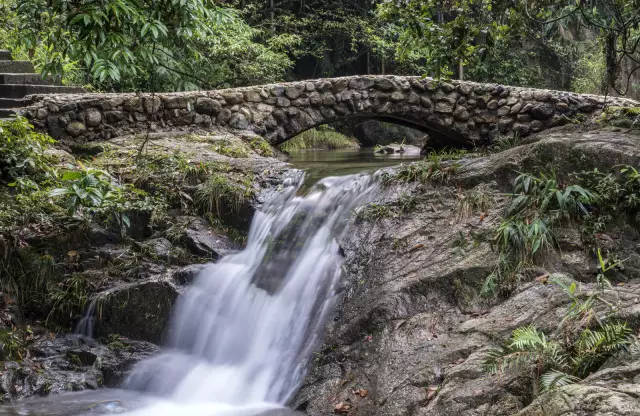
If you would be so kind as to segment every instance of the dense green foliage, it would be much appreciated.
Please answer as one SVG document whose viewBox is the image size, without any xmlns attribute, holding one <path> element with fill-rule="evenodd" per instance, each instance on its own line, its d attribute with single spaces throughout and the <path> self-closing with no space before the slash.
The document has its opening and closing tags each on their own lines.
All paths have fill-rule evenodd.
<svg viewBox="0 0 640 416">
<path fill-rule="evenodd" d="M 382 2 L 379 8 L 380 15 L 397 23 L 399 27 L 397 47 L 401 58 L 419 54 L 429 75 L 472 79 L 478 81 L 496 81 L 514 84 L 537 85 L 566 89 L 573 87 L 582 92 L 596 92 L 608 87 L 622 95 L 639 89 L 637 72 L 640 68 L 640 52 L 639 43 L 640 3 L 636 0 L 596 0 L 584 1 L 562 0 L 528 0 L 517 2 L 494 0 L 421 0 L 395 1 Z"/>
<path fill-rule="evenodd" d="M 530 0 L 515 2 L 500 0 L 354 0 L 349 2 L 308 0 L 231 0 L 220 2 L 205 0 L 147 0 L 140 2 L 125 0 L 62 0 L 49 3 L 39 0 L 6 0 L 0 7 L 0 47 L 9 47 L 17 58 L 31 58 L 42 72 L 63 74 L 65 80 L 104 90 L 173 90 L 247 85 L 281 80 L 369 73 L 374 74 L 390 73 L 450 77 L 518 85 L 539 86 L 593 93 L 608 90 L 635 95 L 640 94 L 640 5 L 637 0 Z"/>
<path fill-rule="evenodd" d="M 0 42 L 11 50 L 16 58 L 31 57 L 44 74 L 53 73 L 66 75 L 69 80 L 107 90 L 175 90 L 220 87 L 273 81 L 282 77 L 292 63 L 283 50 L 296 39 L 275 39 L 267 44 L 253 42 L 259 31 L 246 25 L 232 9 L 219 6 L 207 0 L 176 0 L 136 2 L 127 0 L 79 1 L 64 0 L 50 3 L 39 0 L 11 0 L 1 6 L 4 16 L 0 18 Z"/>
</svg>

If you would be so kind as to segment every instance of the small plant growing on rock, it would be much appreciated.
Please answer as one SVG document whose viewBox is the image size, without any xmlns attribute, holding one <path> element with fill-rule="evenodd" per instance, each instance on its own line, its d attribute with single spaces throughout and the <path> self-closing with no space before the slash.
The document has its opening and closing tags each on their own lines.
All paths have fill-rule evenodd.
<svg viewBox="0 0 640 416">
<path fill-rule="evenodd" d="M 196 202 L 204 213 L 214 213 L 220 217 L 224 211 L 229 211 L 233 213 L 239 213 L 243 203 L 251 196 L 252 192 L 250 188 L 243 189 L 243 187 L 234 183 L 224 175 L 213 173 L 208 180 L 198 186 L 196 194 Z"/>
<path fill-rule="evenodd" d="M 373 221 L 385 218 L 391 217 L 393 213 L 391 209 L 388 205 L 375 203 L 370 203 L 366 205 L 355 210 L 356 221 Z"/>
<path fill-rule="evenodd" d="M 474 212 L 478 211 L 483 213 L 488 210 L 493 200 L 492 191 L 486 184 L 481 184 L 470 190 L 458 193 L 457 215 L 459 219 L 465 219 L 471 217 Z"/>
<path fill-rule="evenodd" d="M 586 296 L 579 292 L 577 283 L 562 276 L 550 276 L 549 281 L 562 289 L 571 301 L 563 319 L 559 323 L 554 333 L 549 337 L 532 325 L 515 329 L 510 338 L 502 347 L 492 349 L 488 352 L 484 362 L 484 369 L 491 373 L 501 373 L 507 371 L 529 374 L 532 381 L 533 395 L 579 381 L 597 369 L 609 358 L 636 345 L 637 341 L 627 323 L 616 320 L 617 305 L 606 299 L 605 294 L 611 288 L 605 275 L 613 266 L 608 265 L 598 251 L 600 263 L 600 272 L 596 281 L 596 291 Z"/>
<path fill-rule="evenodd" d="M 273 149 L 269 143 L 265 140 L 261 138 L 254 138 L 248 143 L 251 149 L 261 156 L 268 157 L 273 157 L 274 153 Z"/>
<path fill-rule="evenodd" d="M 454 175 L 460 165 L 456 163 L 443 163 L 439 157 L 434 156 L 430 156 L 428 160 L 417 162 L 407 165 L 401 165 L 394 179 L 405 182 L 418 182 L 423 183 L 432 182 L 445 183 Z"/>
<path fill-rule="evenodd" d="M 503 283 L 513 284 L 513 278 L 522 265 L 533 263 L 542 253 L 556 246 L 553 230 L 555 226 L 569 222 L 581 220 L 590 215 L 589 207 L 596 203 L 597 195 L 578 184 L 562 186 L 553 175 L 547 176 L 543 174 L 539 176 L 523 173 L 515 179 L 511 203 L 507 208 L 504 219 L 496 229 L 493 241 L 493 245 L 499 253 L 500 260 L 495 271 L 489 275 L 482 291 L 486 295 L 490 295 Z"/>
</svg>

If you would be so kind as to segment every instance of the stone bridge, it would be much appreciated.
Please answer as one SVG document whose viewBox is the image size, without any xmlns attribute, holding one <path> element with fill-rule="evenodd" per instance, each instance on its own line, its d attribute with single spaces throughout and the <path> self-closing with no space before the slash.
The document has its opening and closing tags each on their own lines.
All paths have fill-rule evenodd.
<svg viewBox="0 0 640 416">
<path fill-rule="evenodd" d="M 322 79 L 212 91 L 147 94 L 80 94 L 31 96 L 32 104 L 20 110 L 35 126 L 56 138 L 86 141 L 149 131 L 204 130 L 219 127 L 251 131 L 264 137 L 273 145 L 279 144 L 310 128 L 343 119 L 375 119 L 407 125 L 429 133 L 432 145 L 467 145 L 490 142 L 495 135 L 516 133 L 522 136 L 565 123 L 602 110 L 606 97 L 563 92 L 460 81 L 437 81 L 429 78 L 396 76 L 354 76 L 331 79 Z M 608 97 L 607 104 L 622 106 L 640 105 L 632 100 Z"/>
</svg>

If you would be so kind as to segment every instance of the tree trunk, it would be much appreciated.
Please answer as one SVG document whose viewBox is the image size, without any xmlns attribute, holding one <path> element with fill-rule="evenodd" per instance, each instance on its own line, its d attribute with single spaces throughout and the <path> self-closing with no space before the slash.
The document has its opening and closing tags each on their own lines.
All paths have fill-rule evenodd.
<svg viewBox="0 0 640 416">
<path fill-rule="evenodd" d="M 607 86 L 612 88 L 616 91 L 616 82 L 618 73 L 617 56 L 616 46 L 617 40 L 617 36 L 611 32 L 606 35 L 605 42 L 605 56 L 606 62 L 607 82 Z"/>
</svg>

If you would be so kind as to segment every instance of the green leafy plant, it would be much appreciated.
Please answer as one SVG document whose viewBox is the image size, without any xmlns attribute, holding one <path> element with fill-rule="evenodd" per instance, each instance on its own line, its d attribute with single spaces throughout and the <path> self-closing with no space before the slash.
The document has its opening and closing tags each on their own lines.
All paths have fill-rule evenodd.
<svg viewBox="0 0 640 416">
<path fill-rule="evenodd" d="M 521 371 L 529 374 L 533 381 L 533 394 L 538 395 L 538 379 L 545 374 L 547 379 L 552 377 L 546 373 L 550 370 L 557 374 L 554 378 L 560 380 L 567 380 L 567 374 L 562 370 L 569 370 L 569 360 L 563 348 L 558 342 L 550 340 L 544 333 L 533 326 L 528 326 L 515 329 L 510 338 L 503 347 L 490 350 L 484 362 L 485 370 L 494 373 L 509 371 Z"/>
<path fill-rule="evenodd" d="M 19 184 L 16 180 L 22 176 L 31 175 L 35 178 L 41 177 L 50 170 L 51 159 L 44 153 L 47 147 L 54 143 L 54 140 L 48 136 L 34 131 L 33 127 L 24 117 L 20 117 L 13 120 L 5 121 L 0 119 L 0 180 L 7 182 L 13 181 L 14 186 Z"/>
<path fill-rule="evenodd" d="M 68 211 L 69 215 L 74 215 L 83 208 L 94 208 L 101 207 L 106 201 L 115 199 L 122 189 L 113 183 L 112 179 L 108 173 L 104 171 L 92 168 L 84 168 L 80 170 L 65 171 L 59 180 L 66 186 L 53 189 L 49 192 L 51 197 L 63 197 Z"/>
<path fill-rule="evenodd" d="M 600 367 L 608 358 L 615 354 L 628 348 L 633 343 L 632 330 L 626 322 L 613 322 L 606 323 L 593 330 L 588 328 L 582 331 L 573 348 L 575 356 L 573 360 L 573 365 L 575 373 L 581 377 L 585 377 L 593 371 Z"/>
<path fill-rule="evenodd" d="M 28 345 L 32 339 L 32 332 L 31 327 L 28 326 L 23 329 L 14 328 L 0 329 L 0 362 L 5 361 L 19 361 L 26 358 Z"/>
<path fill-rule="evenodd" d="M 489 275 L 483 293 L 489 295 L 493 293 L 488 289 L 497 289 L 502 282 L 509 287 L 515 282 L 514 276 L 523 265 L 532 263 L 546 251 L 555 247 L 554 227 L 568 222 L 581 221 L 590 216 L 590 207 L 598 201 L 598 196 L 591 191 L 577 184 L 561 185 L 553 175 L 549 176 L 543 174 L 539 176 L 523 173 L 516 177 L 510 203 L 505 212 L 505 217 L 496 228 L 492 244 L 500 256 L 500 260 L 494 272 Z"/>
<path fill-rule="evenodd" d="M 603 232 L 612 224 L 621 219 L 625 219 L 632 223 L 637 224 L 640 211 L 640 172 L 632 166 L 622 165 L 611 171 L 605 172 L 596 169 L 576 174 L 576 178 L 583 183 L 585 187 L 592 189 L 598 197 L 590 207 L 592 215 L 587 218 L 583 226 L 583 238 L 588 243 L 595 245 L 594 234 Z"/>
</svg>

